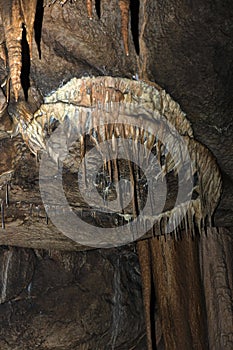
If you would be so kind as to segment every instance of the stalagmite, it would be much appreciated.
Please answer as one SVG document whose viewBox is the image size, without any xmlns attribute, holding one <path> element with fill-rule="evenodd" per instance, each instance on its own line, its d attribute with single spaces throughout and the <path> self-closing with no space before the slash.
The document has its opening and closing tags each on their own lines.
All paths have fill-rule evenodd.
<svg viewBox="0 0 233 350">
<path fill-rule="evenodd" d="M 141 271 L 141 275 L 143 286 L 143 295 L 144 307 L 145 319 L 147 335 L 147 344 L 148 350 L 153 350 L 152 342 L 151 329 L 151 283 L 152 279 L 151 264 L 151 260 L 149 254 L 149 243 L 146 239 L 137 243 L 137 249 Z"/>
</svg>

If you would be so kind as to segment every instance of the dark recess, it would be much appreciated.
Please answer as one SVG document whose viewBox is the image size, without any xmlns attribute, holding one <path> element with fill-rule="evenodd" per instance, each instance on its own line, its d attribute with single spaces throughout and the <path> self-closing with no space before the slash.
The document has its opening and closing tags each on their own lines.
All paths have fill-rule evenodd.
<svg viewBox="0 0 233 350">
<path fill-rule="evenodd" d="M 95 3 L 96 12 L 99 19 L 100 19 L 101 15 L 101 0 L 96 0 Z"/>
<path fill-rule="evenodd" d="M 30 59 L 29 46 L 26 37 L 26 30 L 25 26 L 23 26 L 22 39 L 22 64 L 21 77 L 21 81 L 25 97 L 26 101 L 28 98 L 28 90 L 30 86 L 30 81 L 29 77 L 30 73 Z"/>
<path fill-rule="evenodd" d="M 36 13 L 35 18 L 34 27 L 35 39 L 37 46 L 39 54 L 39 58 L 41 59 L 41 42 L 42 26 L 44 11 L 43 0 L 38 0 L 37 3 Z"/>
<path fill-rule="evenodd" d="M 131 30 L 134 44 L 137 55 L 139 55 L 140 51 L 139 42 L 139 17 L 140 1 L 138 0 L 131 0 L 130 3 L 131 22 Z"/>
</svg>

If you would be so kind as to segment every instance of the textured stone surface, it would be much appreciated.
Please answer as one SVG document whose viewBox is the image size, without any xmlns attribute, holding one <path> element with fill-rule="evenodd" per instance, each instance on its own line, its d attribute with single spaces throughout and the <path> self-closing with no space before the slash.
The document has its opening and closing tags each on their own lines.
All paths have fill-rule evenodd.
<svg viewBox="0 0 233 350">
<path fill-rule="evenodd" d="M 1 324 L 0 337 L 0 346 L 2 350 L 8 350 L 16 348 L 20 350 L 30 349 L 61 349 L 65 350 L 78 349 L 145 349 L 145 328 L 144 324 L 139 267 L 136 253 L 130 247 L 115 250 L 72 253 L 56 251 L 37 251 L 18 249 L 1 249 L 0 255 L 1 267 L 0 275 L 6 279 L 6 262 L 10 258 L 6 285 L 1 285 L 1 293 L 5 292 L 6 296 L 0 305 L 0 320 Z"/>
<path fill-rule="evenodd" d="M 203 282 L 206 303 L 207 321 L 209 336 L 209 345 L 210 349 L 231 349 L 233 346 L 233 315 L 232 311 L 233 303 L 232 295 L 233 285 L 233 279 L 232 270 L 228 267 L 233 265 L 233 256 L 232 258 L 233 245 L 232 232 L 222 228 L 207 231 L 207 236 L 201 238 L 200 247 L 200 256 L 201 274 Z"/>
<path fill-rule="evenodd" d="M 159 0 L 155 2 L 149 1 L 142 2 L 142 6 L 145 7 L 144 28 L 141 38 L 143 68 L 143 72 L 149 80 L 154 80 L 164 88 L 174 99 L 180 103 L 182 109 L 186 112 L 194 130 L 194 136 L 211 150 L 215 156 L 221 168 L 224 179 L 224 191 L 217 216 L 219 220 L 226 213 L 226 220 L 222 220 L 223 225 L 233 226 L 231 220 L 232 216 L 233 172 L 233 101 L 232 97 L 233 89 L 232 61 L 233 49 L 233 32 L 232 23 L 233 7 L 231 1 L 218 1 L 214 3 L 210 0 L 206 1 L 200 0 L 193 2 L 166 0 Z"/>
<path fill-rule="evenodd" d="M 67 2 L 63 7 L 57 2 L 54 6 L 43 8 L 43 2 L 38 0 L 36 27 L 36 45 L 33 41 L 33 59 L 30 65 L 31 84 L 36 85 L 44 96 L 74 76 L 93 75 L 112 75 L 132 78 L 138 74 L 140 78 L 156 81 L 178 102 L 189 117 L 196 138 L 210 148 L 220 165 L 225 187 L 215 218 L 223 226 L 228 226 L 230 230 L 220 229 L 219 236 L 203 237 L 201 243 L 187 241 L 175 243 L 171 241 L 157 243 L 155 253 L 157 257 L 152 266 L 156 275 L 154 282 L 158 300 L 153 305 L 156 312 L 156 329 L 154 341 L 159 349 L 171 350 L 173 345 L 179 343 L 181 349 L 187 350 L 187 345 L 208 342 L 211 349 L 232 349 L 232 280 L 232 242 L 233 172 L 232 119 L 233 105 L 232 94 L 233 78 L 232 71 L 233 35 L 232 18 L 233 6 L 230 0 L 223 1 L 199 0 L 195 1 L 149 0 L 140 1 L 140 58 L 135 55 L 132 37 L 130 33 L 130 56 L 125 56 L 120 32 L 120 15 L 116 0 L 111 1 L 105 0 L 100 1 L 101 13 L 100 20 L 95 11 L 93 22 L 88 20 L 84 1 Z M 18 295 L 29 278 L 33 264 L 30 257 L 27 267 L 23 262 L 20 277 L 14 292 L 12 288 L 7 289 L 8 297 L 13 299 L 0 305 L 1 323 L 0 349 L 59 349 L 69 350 L 64 342 L 68 338 L 70 349 L 86 349 L 79 341 L 90 339 L 90 328 L 87 334 L 77 333 L 90 323 L 90 310 L 87 306 L 82 309 L 78 300 L 78 293 L 99 311 L 102 299 L 96 307 L 95 299 L 102 287 L 98 281 L 99 275 L 95 269 L 98 264 L 98 252 L 80 253 L 93 258 L 93 282 L 88 279 L 90 267 L 79 286 L 77 277 L 71 267 L 61 267 L 63 258 L 57 258 L 52 254 L 37 252 L 35 274 L 32 280 L 40 293 L 34 289 L 33 284 Z M 100 329 L 95 321 L 93 328 L 97 333 L 109 328 L 107 342 L 98 349 L 113 348 L 107 345 L 112 333 L 114 287 L 112 283 L 104 288 L 111 296 L 110 301 L 104 303 L 104 309 L 111 310 L 106 325 L 102 324 Z M 129 310 L 138 310 L 129 326 L 125 326 L 123 331 L 130 335 L 128 339 L 136 349 L 146 349 L 146 344 L 132 338 L 132 325 L 142 320 L 142 302 L 139 296 L 139 301 L 135 301 L 134 308 L 128 304 Z M 112 268 L 110 263 L 100 264 L 103 274 L 108 270 L 112 280 L 117 267 L 118 250 L 111 253 L 115 260 Z M 188 327 L 190 320 L 195 327 L 197 312 L 204 312 L 203 319 L 197 319 L 197 325 L 207 324 L 195 338 Z M 13 227 L 10 233 L 12 245 L 18 233 L 21 238 L 21 243 L 30 246 L 30 232 L 17 232 Z M 135 275 L 126 267 L 120 290 L 130 284 L 130 278 Z M 9 255 L 8 248 L 1 248 L 2 274 Z M 2 84 L 7 75 L 2 56 L 0 63 L 0 78 Z M 48 244 L 46 230 L 37 237 L 38 248 L 42 241 Z M 1 116 L 1 130 L 9 127 L 10 123 L 7 118 Z M 32 257 L 23 249 L 16 260 L 22 262 L 26 256 Z M 105 336 L 104 332 L 89 349 L 95 349 Z M 45 217 L 33 211 L 38 217 L 37 233 Z M 180 310 L 181 320 L 173 318 L 173 308 Z M 5 149 L 10 163 L 14 157 L 9 150 Z M 4 43 L 3 28 L 0 24 L 0 39 Z M 84 323 L 80 325 L 80 312 L 86 317 Z M 132 22 L 135 30 L 138 19 L 133 15 Z M 205 305 L 206 310 L 200 310 L 192 305 Z M 86 292 L 81 288 L 85 281 L 89 285 Z M 118 344 L 118 349 L 123 349 L 123 336 Z M 24 72 L 29 72 L 29 66 L 23 62 Z M 200 249 L 202 257 L 199 264 L 197 257 Z M 70 338 L 70 328 L 75 336 Z M 191 287 L 195 285 L 195 294 Z M 197 277 L 194 281 L 193 271 Z M 193 262 L 190 267 L 190 256 Z M 171 326 L 169 332 L 166 325 Z M 4 240 L 4 230 L 1 234 Z"/>
</svg>

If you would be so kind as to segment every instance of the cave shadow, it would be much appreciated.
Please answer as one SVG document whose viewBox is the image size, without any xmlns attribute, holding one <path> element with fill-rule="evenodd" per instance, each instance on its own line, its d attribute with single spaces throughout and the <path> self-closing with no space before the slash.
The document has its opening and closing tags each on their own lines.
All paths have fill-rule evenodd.
<svg viewBox="0 0 233 350">
<path fill-rule="evenodd" d="M 37 47 L 39 53 L 39 57 L 41 60 L 41 46 L 42 28 L 44 12 L 44 1 L 42 0 L 38 0 L 37 3 L 36 12 L 35 16 L 34 27 L 35 39 Z"/>
</svg>

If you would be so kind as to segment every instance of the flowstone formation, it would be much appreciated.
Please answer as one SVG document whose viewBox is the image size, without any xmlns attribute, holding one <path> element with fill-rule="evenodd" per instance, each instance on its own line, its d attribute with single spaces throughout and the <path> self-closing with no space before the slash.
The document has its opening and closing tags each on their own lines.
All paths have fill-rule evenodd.
<svg viewBox="0 0 233 350">
<path fill-rule="evenodd" d="M 111 233 L 107 238 L 107 242 L 111 245 L 125 244 L 142 236 L 149 231 L 154 235 L 160 235 L 171 233 L 178 237 L 181 227 L 187 232 L 195 233 L 195 226 L 200 230 L 211 223 L 211 218 L 219 199 L 221 188 L 220 172 L 213 156 L 206 148 L 194 139 L 191 125 L 177 103 L 163 90 L 156 86 L 140 81 L 109 77 L 74 78 L 44 98 L 44 102 L 33 115 L 26 113 L 24 108 L 20 107 L 12 115 L 15 124 L 32 153 L 38 158 L 43 157 L 43 153 L 48 154 L 55 168 L 46 166 L 51 174 L 62 166 L 63 175 L 81 173 L 79 180 L 78 197 L 68 208 L 88 222 L 83 213 L 91 208 L 91 216 L 95 218 L 101 215 L 103 219 L 103 227 L 116 228 L 120 226 L 127 228 L 118 241 L 111 238 Z M 59 202 L 59 196 L 53 186 L 52 195 L 55 200 L 45 203 L 48 216 L 61 213 L 66 218 L 67 208 Z M 108 246 L 105 235 L 97 237 L 96 247 Z M 81 239 L 81 244 L 88 245 L 88 237 L 86 241 Z M 130 194 L 128 201 L 123 198 L 126 193 Z M 100 196 L 95 200 L 95 192 Z M 93 241 L 90 246 L 96 246 Z M 68 236 L 75 240 L 74 236 Z"/>
</svg>

